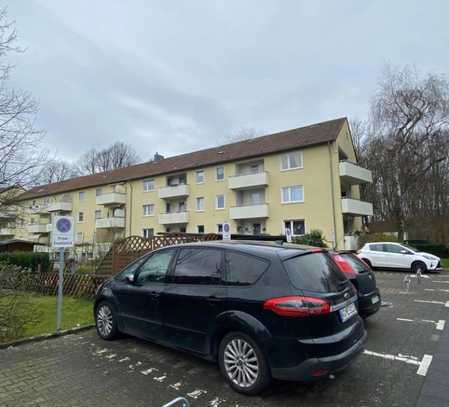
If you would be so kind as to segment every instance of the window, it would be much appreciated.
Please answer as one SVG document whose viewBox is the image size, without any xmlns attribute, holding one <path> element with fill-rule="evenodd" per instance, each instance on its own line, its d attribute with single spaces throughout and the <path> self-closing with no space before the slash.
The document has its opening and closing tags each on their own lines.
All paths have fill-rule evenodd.
<svg viewBox="0 0 449 407">
<path fill-rule="evenodd" d="M 148 260 L 142 265 L 138 271 L 136 279 L 136 284 L 143 285 L 147 283 L 162 282 L 165 280 L 165 276 L 167 272 L 170 265 L 171 260 L 175 251 L 174 249 L 169 249 L 167 250 L 159 251 L 150 256 Z"/>
<path fill-rule="evenodd" d="M 217 181 L 221 181 L 224 180 L 225 175 L 224 168 L 223 166 L 218 166 L 220 167 L 216 167 L 216 179 Z"/>
<path fill-rule="evenodd" d="M 385 251 L 383 247 L 385 245 L 381 244 L 370 244 L 369 247 L 370 247 L 370 251 L 377 251 L 381 252 Z"/>
<path fill-rule="evenodd" d="M 84 222 L 84 212 L 78 212 L 78 222 Z"/>
<path fill-rule="evenodd" d="M 205 177 L 204 170 L 197 170 L 196 173 L 196 182 L 197 184 L 201 184 L 204 183 L 205 179 Z"/>
<path fill-rule="evenodd" d="M 224 209 L 225 207 L 225 196 L 223 195 L 217 195 L 216 198 L 216 209 Z"/>
<path fill-rule="evenodd" d="M 196 200 L 196 210 L 199 211 L 204 211 L 204 197 L 197 197 Z"/>
<path fill-rule="evenodd" d="M 129 265 L 121 272 L 115 277 L 116 280 L 124 282 L 128 276 L 133 275 L 141 264 L 148 259 L 148 255 L 139 258 Z"/>
<path fill-rule="evenodd" d="M 143 237 L 147 239 L 152 237 L 154 234 L 154 229 L 152 228 L 144 228 L 142 231 Z"/>
<path fill-rule="evenodd" d="M 145 179 L 147 180 L 143 180 L 143 191 L 146 192 L 152 191 L 156 188 L 155 187 L 154 179 Z"/>
<path fill-rule="evenodd" d="M 83 232 L 77 232 L 76 235 L 76 243 L 82 243 L 83 241 Z"/>
<path fill-rule="evenodd" d="M 303 153 L 299 151 L 295 152 L 292 152 L 284 154 L 281 157 L 281 170 L 289 170 L 294 169 L 303 168 Z"/>
<path fill-rule="evenodd" d="M 305 234 L 305 221 L 303 220 L 286 220 L 288 221 L 284 221 L 284 228 L 290 230 L 294 236 L 303 235 Z"/>
<path fill-rule="evenodd" d="M 387 253 L 404 254 L 401 252 L 406 251 L 407 251 L 408 254 L 412 254 L 412 253 L 401 246 L 399 245 L 388 244 L 384 244 L 384 251 L 389 252 Z"/>
<path fill-rule="evenodd" d="M 281 195 L 282 203 L 293 203 L 304 202 L 304 190 L 302 185 L 298 185 L 296 186 L 282 187 L 281 191 L 282 191 Z"/>
<path fill-rule="evenodd" d="M 299 289 L 318 292 L 338 292 L 341 288 L 341 283 L 347 279 L 330 258 L 329 255 L 321 253 L 310 253 L 295 257 L 284 262 L 288 274 L 293 285 Z"/>
<path fill-rule="evenodd" d="M 226 254 L 226 267 L 227 265 L 226 280 L 227 284 L 234 285 L 249 285 L 255 283 L 262 274 L 264 273 L 268 266 L 268 262 L 267 261 L 256 257 L 235 252 L 228 252 Z"/>
<path fill-rule="evenodd" d="M 102 188 L 100 187 L 98 188 L 96 188 L 96 196 L 100 196 L 102 193 Z"/>
<path fill-rule="evenodd" d="M 95 219 L 101 219 L 102 214 L 100 208 L 99 210 L 95 210 Z"/>
<path fill-rule="evenodd" d="M 222 251 L 218 249 L 198 248 L 181 248 L 176 263 L 173 282 L 177 283 L 186 284 L 218 284 L 221 279 Z"/>
<path fill-rule="evenodd" d="M 154 204 L 144 204 L 143 207 L 143 216 L 150 216 L 154 215 Z"/>
<path fill-rule="evenodd" d="M 197 233 L 203 234 L 204 232 L 205 234 L 205 229 L 204 225 L 198 225 L 197 228 Z"/>
<path fill-rule="evenodd" d="M 83 201 L 85 198 L 85 193 L 84 191 L 80 191 L 79 194 L 79 201 Z"/>
<path fill-rule="evenodd" d="M 223 225 L 221 224 L 217 224 L 217 233 L 221 233 L 219 234 L 223 233 Z"/>
</svg>

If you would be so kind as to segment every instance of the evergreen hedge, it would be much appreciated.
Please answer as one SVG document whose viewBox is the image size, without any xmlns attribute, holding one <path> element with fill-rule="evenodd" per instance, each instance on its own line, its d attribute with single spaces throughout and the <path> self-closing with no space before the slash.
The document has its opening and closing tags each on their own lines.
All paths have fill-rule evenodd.
<svg viewBox="0 0 449 407">
<path fill-rule="evenodd" d="M 41 271 L 46 272 L 50 271 L 52 265 L 48 253 L 40 252 L 0 252 L 0 263 L 6 263 L 16 265 L 29 270 L 36 271 L 38 270 L 38 265 L 41 264 Z"/>
</svg>

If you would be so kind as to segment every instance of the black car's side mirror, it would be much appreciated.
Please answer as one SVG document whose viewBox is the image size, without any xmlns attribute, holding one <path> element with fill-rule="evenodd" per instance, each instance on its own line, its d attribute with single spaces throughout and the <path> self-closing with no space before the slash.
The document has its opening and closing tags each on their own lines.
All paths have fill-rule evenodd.
<svg viewBox="0 0 449 407">
<path fill-rule="evenodd" d="M 134 284 L 135 281 L 134 274 L 129 274 L 131 275 L 127 275 L 126 278 L 127 283 L 132 284 Z"/>
</svg>

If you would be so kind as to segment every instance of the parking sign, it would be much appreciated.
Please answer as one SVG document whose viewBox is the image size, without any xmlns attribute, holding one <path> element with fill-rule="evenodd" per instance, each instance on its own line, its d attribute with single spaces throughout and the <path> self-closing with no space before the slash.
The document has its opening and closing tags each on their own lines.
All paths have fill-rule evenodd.
<svg viewBox="0 0 449 407">
<path fill-rule="evenodd" d="M 230 226 L 228 222 L 224 222 L 222 225 L 222 239 L 225 240 L 231 240 Z"/>
<path fill-rule="evenodd" d="M 72 247 L 74 243 L 74 236 L 73 217 L 67 216 L 55 216 L 54 218 L 52 232 L 52 246 L 56 248 Z"/>
</svg>

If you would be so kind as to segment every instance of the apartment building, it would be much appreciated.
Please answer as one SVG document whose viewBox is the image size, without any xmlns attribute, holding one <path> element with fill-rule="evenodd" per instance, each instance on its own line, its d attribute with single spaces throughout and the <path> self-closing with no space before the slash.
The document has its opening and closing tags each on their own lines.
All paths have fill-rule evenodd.
<svg viewBox="0 0 449 407">
<path fill-rule="evenodd" d="M 136 165 L 125 168 L 36 187 L 20 195 L 18 202 L 26 214 L 27 224 L 16 228 L 17 232 L 41 243 L 49 243 L 52 229 L 52 217 L 56 214 L 71 214 L 75 220 L 76 241 L 78 245 L 95 245 L 108 243 L 119 237 L 134 235 L 148 237 L 161 232 L 182 232 L 201 233 L 220 232 L 222 223 L 228 220 L 232 233 L 281 235 L 289 227 L 295 236 L 320 228 L 331 246 L 339 248 L 350 247 L 354 244 L 354 236 L 362 227 L 362 217 L 373 215 L 372 203 L 360 201 L 359 185 L 372 181 L 370 171 L 358 166 L 347 118 L 341 118 L 300 128 Z"/>
</svg>

